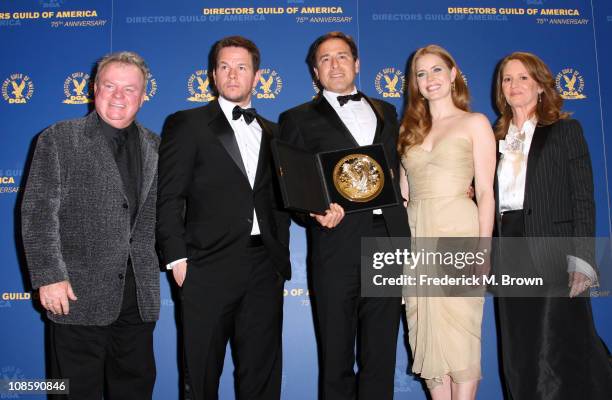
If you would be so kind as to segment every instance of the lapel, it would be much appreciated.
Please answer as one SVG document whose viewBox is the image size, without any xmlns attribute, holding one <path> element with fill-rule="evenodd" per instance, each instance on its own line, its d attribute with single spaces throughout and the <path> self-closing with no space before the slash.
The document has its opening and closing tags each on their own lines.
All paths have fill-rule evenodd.
<svg viewBox="0 0 612 400">
<path fill-rule="evenodd" d="M 526 175 L 524 198 L 524 208 L 529 198 L 530 188 L 530 183 L 533 179 L 543 149 L 551 129 L 551 125 L 546 126 L 537 126 L 534 133 L 528 155 Z"/>
<path fill-rule="evenodd" d="M 359 145 L 346 126 L 342 121 L 336 112 L 322 94 L 321 91 L 318 96 L 313 100 L 315 104 L 314 105 L 315 110 L 337 131 L 340 132 L 351 145 L 355 147 L 359 147 Z"/>
<path fill-rule="evenodd" d="M 156 169 L 158 161 L 158 150 L 154 141 L 148 137 L 147 133 L 143 127 L 137 122 L 136 123 L 139 134 L 142 165 L 141 176 L 141 185 L 139 197 L 139 205 L 137 215 L 137 219 L 146 200 L 156 174 Z"/>
<path fill-rule="evenodd" d="M 494 194 L 495 204 L 498 204 L 499 197 L 498 188 L 498 180 L 497 169 L 499 165 L 499 163 L 501 159 L 501 154 L 499 151 L 499 140 L 497 140 L 496 143 L 496 160 L 495 169 L 494 180 L 493 184 Z"/>
<path fill-rule="evenodd" d="M 253 189 L 257 188 L 261 183 L 266 170 L 266 167 L 270 158 L 270 144 L 273 134 L 268 122 L 264 119 L 258 116 L 257 121 L 262 129 L 262 131 L 257 169 Z"/>
<path fill-rule="evenodd" d="M 501 152 L 500 154 L 499 150 L 499 139 L 496 143 L 496 160 L 494 178 L 493 186 L 495 206 L 495 211 L 496 227 L 499 232 L 501 225 L 501 216 L 499 210 L 499 190 L 498 181 L 497 168 L 499 164 Z"/>
<path fill-rule="evenodd" d="M 108 143 L 103 134 L 97 113 L 94 111 L 87 116 L 85 126 L 85 135 L 88 140 L 88 151 L 91 157 L 99 166 L 99 171 L 110 176 L 110 180 L 112 185 L 124 198 L 127 202 L 127 197 L 124 191 L 122 180 L 115 160 Z"/>
<path fill-rule="evenodd" d="M 382 134 L 384 127 L 384 118 L 382 110 L 378 104 L 374 102 L 367 96 L 361 92 L 360 92 L 365 100 L 368 102 L 372 109 L 376 117 L 377 121 L 375 134 L 374 138 L 373 143 L 377 143 L 382 142 Z"/>
<path fill-rule="evenodd" d="M 241 172 L 248 181 L 247 174 L 233 130 L 229 122 L 222 111 L 218 102 L 216 100 L 210 103 L 211 111 L 213 115 L 211 120 L 209 123 L 209 127 L 212 133 L 216 136 Z"/>
</svg>

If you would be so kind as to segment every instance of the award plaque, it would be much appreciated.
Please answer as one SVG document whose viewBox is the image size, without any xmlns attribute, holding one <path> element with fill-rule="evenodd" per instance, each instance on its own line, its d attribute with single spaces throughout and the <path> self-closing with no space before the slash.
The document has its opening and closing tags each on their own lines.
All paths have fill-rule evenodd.
<svg viewBox="0 0 612 400">
<path fill-rule="evenodd" d="M 333 176 L 333 182 L 336 189 L 343 197 L 351 201 L 360 202 L 367 202 L 376 198 L 381 192 L 384 186 L 384 174 L 381 166 L 375 159 L 365 154 L 357 154 L 359 153 L 346 156 L 339 160 L 334 167 Z"/>
<path fill-rule="evenodd" d="M 393 171 L 389 167 L 385 151 L 382 145 L 378 144 L 313 154 L 281 141 L 273 140 L 272 147 L 277 175 L 279 179 L 284 204 L 287 209 L 317 213 L 324 213 L 331 203 L 339 203 L 347 213 L 376 209 L 399 204 L 399 197 Z"/>
</svg>

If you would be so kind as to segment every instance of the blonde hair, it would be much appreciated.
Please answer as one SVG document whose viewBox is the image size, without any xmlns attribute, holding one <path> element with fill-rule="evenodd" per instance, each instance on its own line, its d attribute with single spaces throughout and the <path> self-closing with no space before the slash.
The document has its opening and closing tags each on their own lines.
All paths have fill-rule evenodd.
<svg viewBox="0 0 612 400">
<path fill-rule="evenodd" d="M 134 52 L 128 51 L 123 51 L 109 54 L 98 61 L 96 70 L 95 83 L 98 84 L 98 78 L 102 71 L 109 65 L 113 63 L 118 63 L 128 65 L 132 65 L 138 68 L 141 72 L 143 76 L 143 81 L 145 88 L 149 73 L 149 69 L 144 60 L 141 56 Z"/>
</svg>

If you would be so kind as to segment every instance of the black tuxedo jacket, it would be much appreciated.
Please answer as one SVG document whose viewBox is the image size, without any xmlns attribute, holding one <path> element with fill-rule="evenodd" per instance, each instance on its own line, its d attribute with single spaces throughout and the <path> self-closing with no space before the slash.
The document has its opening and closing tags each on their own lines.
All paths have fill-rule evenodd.
<svg viewBox="0 0 612 400">
<path fill-rule="evenodd" d="M 253 209 L 255 208 L 263 242 L 278 272 L 286 279 L 290 279 L 289 244 L 289 216 L 279 205 L 279 200 L 269 143 L 278 132 L 275 124 L 258 117 L 258 122 L 262 128 L 262 138 L 254 188 L 250 186 L 234 133 L 218 102 L 214 101 L 205 106 L 178 112 L 168 117 L 163 130 L 159 162 L 158 231 L 158 242 L 165 264 L 186 257 L 190 265 L 203 268 L 230 266 L 240 262 L 244 258 L 253 222 Z"/>
<path fill-rule="evenodd" d="M 279 120 L 281 139 L 313 153 L 350 148 L 359 146 L 350 132 L 324 96 L 321 94 L 313 100 L 282 113 Z M 396 149 L 396 145 L 399 129 L 395 108 L 386 102 L 363 96 L 369 102 L 377 118 L 377 124 L 374 143 L 380 143 L 384 146 L 390 165 L 393 171 L 393 182 L 399 194 L 399 178 L 398 174 L 399 158 Z M 406 210 L 402 205 L 382 208 L 389 236 L 410 236 Z M 364 227 L 372 225 L 372 210 L 346 215 L 340 225 L 334 229 L 333 236 L 341 238 L 344 232 L 353 230 L 362 231 Z M 320 227 L 312 218 L 305 218 L 305 222 L 309 225 L 313 234 L 317 235 L 329 230 Z M 334 245 L 333 240 L 327 242 L 331 249 Z"/>
<path fill-rule="evenodd" d="M 534 263 L 544 276 L 554 273 L 556 277 L 567 279 L 565 255 L 574 255 L 588 262 L 595 270 L 593 242 L 579 238 L 592 238 L 595 234 L 595 213 L 593 179 L 590 155 L 581 126 L 578 121 L 571 119 L 563 119 L 547 126 L 538 126 L 534 133 L 528 156 L 524 200 L 523 206 L 524 214 L 525 236 L 530 238 L 529 247 Z M 562 243 L 537 237 L 560 237 L 577 238 Z M 499 208 L 496 207 L 497 233 L 501 237 Z M 496 174 L 495 185 L 496 204 L 498 203 L 499 195 Z M 571 248 L 567 248 L 566 244 L 571 244 Z M 564 249 L 557 248 L 562 244 Z"/>
</svg>

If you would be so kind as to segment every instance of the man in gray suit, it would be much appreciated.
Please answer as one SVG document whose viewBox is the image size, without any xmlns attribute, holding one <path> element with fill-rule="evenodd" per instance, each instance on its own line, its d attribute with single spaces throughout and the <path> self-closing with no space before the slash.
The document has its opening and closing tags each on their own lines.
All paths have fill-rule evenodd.
<svg viewBox="0 0 612 400">
<path fill-rule="evenodd" d="M 83 118 L 60 122 L 51 126 L 39 136 L 26 185 L 22 205 L 22 222 L 23 240 L 32 286 L 39 291 L 40 299 L 49 319 L 51 372 L 54 378 L 70 379 L 70 398 L 85 399 L 120 399 L 151 399 L 155 377 L 152 334 L 159 312 L 159 268 L 154 245 L 155 237 L 158 137 L 134 120 L 144 101 L 148 69 L 143 59 L 135 53 L 122 52 L 106 56 L 98 64 L 95 85 L 95 111 Z"/>
</svg>

